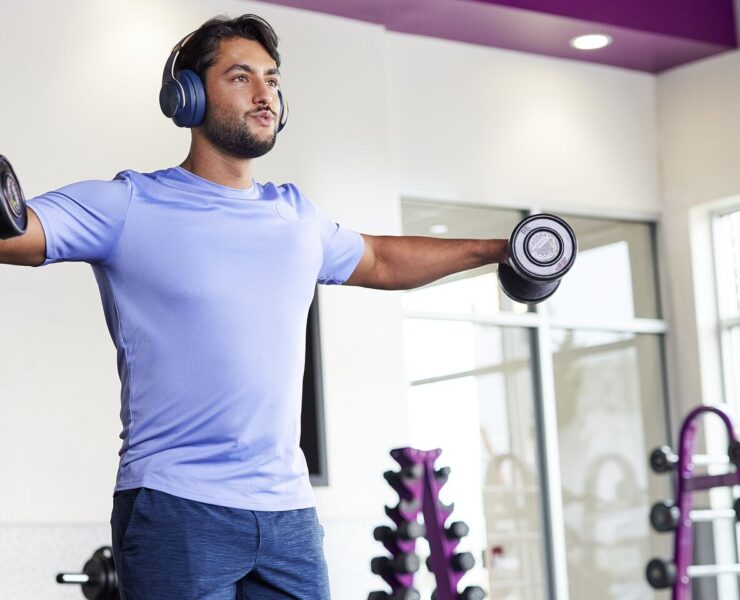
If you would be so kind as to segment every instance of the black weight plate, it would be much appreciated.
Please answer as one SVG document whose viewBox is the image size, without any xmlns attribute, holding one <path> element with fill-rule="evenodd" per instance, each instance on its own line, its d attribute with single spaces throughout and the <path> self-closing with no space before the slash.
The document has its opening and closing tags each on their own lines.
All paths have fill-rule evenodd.
<svg viewBox="0 0 740 600">
<path fill-rule="evenodd" d="M 0 155 L 0 239 L 6 239 L 24 234 L 27 228 L 27 212 L 25 200 L 21 187 L 9 162 L 4 156 Z"/>
<path fill-rule="evenodd" d="M 560 284 L 560 280 L 549 282 L 535 282 L 527 280 L 516 273 L 513 268 L 503 262 L 498 267 L 498 276 L 503 290 L 509 298 L 518 302 L 533 304 L 541 302 L 547 299 L 556 291 Z"/>
<path fill-rule="evenodd" d="M 551 281 L 562 278 L 573 265 L 577 252 L 577 240 L 571 227 L 561 218 L 547 214 L 537 214 L 526 218 L 519 223 L 512 233 L 509 242 L 510 265 L 524 278 L 537 282 Z"/>
</svg>

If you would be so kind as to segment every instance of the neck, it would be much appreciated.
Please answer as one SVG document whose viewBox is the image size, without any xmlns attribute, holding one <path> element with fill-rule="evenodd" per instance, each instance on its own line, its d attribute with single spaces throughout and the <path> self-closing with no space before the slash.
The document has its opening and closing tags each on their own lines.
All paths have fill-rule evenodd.
<svg viewBox="0 0 740 600">
<path fill-rule="evenodd" d="M 206 141 L 197 139 L 194 137 L 191 144 L 190 152 L 180 166 L 198 176 L 223 186 L 240 189 L 247 189 L 253 186 L 253 159 L 238 158 L 224 153 Z"/>
</svg>

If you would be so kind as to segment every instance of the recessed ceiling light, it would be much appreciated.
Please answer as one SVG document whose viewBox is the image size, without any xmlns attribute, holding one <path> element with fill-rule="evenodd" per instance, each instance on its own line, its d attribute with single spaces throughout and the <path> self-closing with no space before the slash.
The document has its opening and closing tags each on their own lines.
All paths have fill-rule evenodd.
<svg viewBox="0 0 740 600">
<path fill-rule="evenodd" d="M 581 50 L 594 50 L 604 48 L 612 43 L 612 39 L 610 36 L 603 34 L 590 34 L 576 37 L 570 40 L 570 45 L 574 48 Z"/>
<path fill-rule="evenodd" d="M 429 230 L 431 234 L 444 234 L 448 232 L 448 226 L 444 224 L 436 224 L 429 227 Z"/>
</svg>

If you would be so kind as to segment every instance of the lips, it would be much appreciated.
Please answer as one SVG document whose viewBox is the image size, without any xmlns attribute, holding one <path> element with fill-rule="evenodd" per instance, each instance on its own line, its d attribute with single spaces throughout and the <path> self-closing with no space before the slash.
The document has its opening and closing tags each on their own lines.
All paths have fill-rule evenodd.
<svg viewBox="0 0 740 600">
<path fill-rule="evenodd" d="M 274 115 L 270 111 L 262 110 L 257 112 L 250 115 L 252 117 L 260 123 L 260 124 L 268 126 L 273 124 L 274 120 Z"/>
</svg>

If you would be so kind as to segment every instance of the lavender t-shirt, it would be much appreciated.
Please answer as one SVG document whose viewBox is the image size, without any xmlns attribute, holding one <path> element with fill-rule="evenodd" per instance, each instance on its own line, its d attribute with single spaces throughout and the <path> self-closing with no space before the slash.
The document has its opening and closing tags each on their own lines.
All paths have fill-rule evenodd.
<svg viewBox="0 0 740 600">
<path fill-rule="evenodd" d="M 316 282 L 340 285 L 350 276 L 363 254 L 363 237 L 332 222 L 293 185 L 257 184 L 246 190 L 223 187 L 177 167 L 146 174 L 125 170 L 112 181 L 83 181 L 28 201 L 41 222 L 47 239 L 46 264 L 63 261 L 86 261 L 92 266 L 99 288 L 108 328 L 116 348 L 121 387 L 122 443 L 116 490 L 149 487 L 187 499 L 251 510 L 291 510 L 315 505 L 305 460 L 299 446 L 306 321 Z"/>
</svg>

